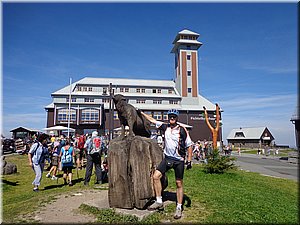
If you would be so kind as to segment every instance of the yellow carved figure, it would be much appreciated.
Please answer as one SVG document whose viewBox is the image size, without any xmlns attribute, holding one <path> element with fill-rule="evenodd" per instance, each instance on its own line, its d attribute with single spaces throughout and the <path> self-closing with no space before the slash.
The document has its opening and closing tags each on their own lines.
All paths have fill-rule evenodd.
<svg viewBox="0 0 300 225">
<path fill-rule="evenodd" d="M 213 148 L 216 149 L 217 147 L 217 141 L 218 133 L 220 125 L 219 123 L 220 119 L 219 109 L 220 109 L 217 103 L 216 106 L 216 127 L 214 128 L 210 123 L 208 119 L 208 114 L 206 109 L 204 105 L 203 107 L 205 115 L 205 120 L 208 126 L 212 133 L 213 139 Z"/>
</svg>

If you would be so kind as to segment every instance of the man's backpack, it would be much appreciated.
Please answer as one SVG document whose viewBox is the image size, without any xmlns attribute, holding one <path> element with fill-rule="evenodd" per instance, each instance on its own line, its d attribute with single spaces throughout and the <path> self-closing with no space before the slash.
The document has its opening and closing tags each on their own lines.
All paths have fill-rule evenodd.
<svg viewBox="0 0 300 225">
<path fill-rule="evenodd" d="M 179 154 L 183 157 L 185 157 L 187 146 L 186 148 L 186 143 L 187 133 L 186 129 L 184 127 L 180 126 L 180 130 L 179 134 L 180 132 L 179 143 Z"/>
<path fill-rule="evenodd" d="M 67 150 L 64 149 L 64 151 L 61 158 L 61 162 L 64 164 L 71 163 L 73 160 L 72 156 L 69 152 L 69 151 L 71 148 L 71 147 Z"/>
<path fill-rule="evenodd" d="M 96 136 L 97 137 L 92 137 L 91 142 L 91 149 L 90 154 L 99 153 L 101 152 L 101 148 L 102 142 L 100 137 Z"/>
<path fill-rule="evenodd" d="M 84 148 L 85 140 L 85 138 L 82 134 L 78 139 L 78 141 L 77 148 L 82 149 Z"/>
</svg>

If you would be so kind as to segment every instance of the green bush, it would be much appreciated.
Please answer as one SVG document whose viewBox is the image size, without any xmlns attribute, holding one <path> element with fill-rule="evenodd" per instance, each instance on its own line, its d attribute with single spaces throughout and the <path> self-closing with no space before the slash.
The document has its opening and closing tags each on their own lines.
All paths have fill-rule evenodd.
<svg viewBox="0 0 300 225">
<path fill-rule="evenodd" d="M 204 172 L 207 173 L 212 173 L 221 174 L 229 170 L 233 170 L 237 168 L 234 164 L 234 162 L 236 159 L 236 158 L 228 156 L 221 156 L 218 149 L 214 149 L 208 156 L 207 158 L 208 162 L 207 163 L 204 167 Z"/>
</svg>

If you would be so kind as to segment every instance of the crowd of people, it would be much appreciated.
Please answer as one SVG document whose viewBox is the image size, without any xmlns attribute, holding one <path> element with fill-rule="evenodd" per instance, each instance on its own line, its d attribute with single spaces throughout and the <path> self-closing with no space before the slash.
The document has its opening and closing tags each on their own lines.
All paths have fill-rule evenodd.
<svg viewBox="0 0 300 225">
<path fill-rule="evenodd" d="M 62 176 L 65 185 L 73 186 L 73 169 L 80 170 L 85 169 L 84 185 L 89 185 L 93 170 L 93 166 L 95 166 L 96 184 L 100 184 L 105 181 L 107 181 L 107 174 L 108 170 L 107 161 L 107 151 L 108 143 L 105 136 L 100 136 L 96 130 L 91 134 L 78 134 L 74 137 L 69 138 L 64 135 L 56 136 L 53 134 L 49 136 L 49 135 L 43 133 L 38 135 L 32 142 L 28 155 L 29 164 L 32 168 L 35 174 L 35 177 L 33 183 L 33 191 L 38 191 L 46 164 L 48 164 L 46 178 L 51 178 L 53 181 L 58 179 L 58 173 L 63 172 Z M 103 161 L 101 161 L 101 156 L 103 156 Z"/>
</svg>

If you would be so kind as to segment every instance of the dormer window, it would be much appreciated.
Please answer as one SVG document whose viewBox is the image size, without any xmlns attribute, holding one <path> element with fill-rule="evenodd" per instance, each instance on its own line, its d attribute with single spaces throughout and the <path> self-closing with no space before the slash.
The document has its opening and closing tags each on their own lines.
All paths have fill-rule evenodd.
<svg viewBox="0 0 300 225">
<path fill-rule="evenodd" d="M 245 137 L 243 132 L 236 132 L 235 135 L 235 137 Z"/>
</svg>

